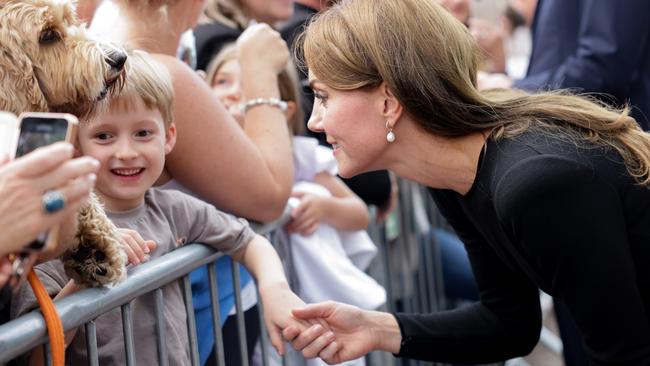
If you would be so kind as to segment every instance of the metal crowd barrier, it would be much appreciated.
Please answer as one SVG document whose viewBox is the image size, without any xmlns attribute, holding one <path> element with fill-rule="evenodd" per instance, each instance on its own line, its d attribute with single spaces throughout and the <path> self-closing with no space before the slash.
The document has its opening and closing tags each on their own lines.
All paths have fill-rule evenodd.
<svg viewBox="0 0 650 366">
<path fill-rule="evenodd" d="M 426 313 L 440 311 L 450 306 L 444 296 L 441 259 L 439 248 L 429 231 L 446 225 L 434 205 L 428 193 L 420 186 L 411 182 L 399 180 L 399 205 L 390 219 L 382 225 L 371 224 L 368 231 L 378 248 L 378 254 L 368 270 L 369 274 L 385 287 L 387 294 L 387 303 L 381 310 L 389 311 Z M 149 262 L 135 267 L 124 282 L 114 287 L 86 289 L 55 302 L 66 331 L 84 325 L 86 332 L 86 340 L 89 365 L 98 365 L 95 318 L 117 307 L 121 307 L 127 365 L 135 365 L 130 300 L 154 291 L 157 324 L 162 324 L 162 310 L 164 300 L 161 287 L 175 280 L 181 281 L 187 313 L 188 338 L 190 342 L 191 365 L 199 365 L 199 360 L 189 275 L 195 268 L 215 262 L 222 254 L 211 248 L 198 244 L 190 244 Z M 39 311 L 34 311 L 0 326 L 0 365 L 43 344 L 48 355 L 45 323 Z M 215 347 L 218 365 L 224 365 L 224 351 L 217 292 L 217 284 L 214 266 L 208 266 L 209 272 Z M 239 346 L 243 366 L 248 366 L 246 337 L 239 282 L 239 267 L 235 261 L 232 269 L 235 292 L 235 301 Z M 373 352 L 365 358 L 367 366 L 406 366 L 439 365 L 434 363 L 395 358 L 385 352 Z M 290 219 L 288 206 L 281 218 L 267 225 L 253 225 L 256 232 L 266 236 L 276 245 L 282 238 L 278 230 Z M 262 361 L 264 366 L 269 366 L 268 339 L 264 324 L 262 306 L 259 302 Z M 156 327 L 156 341 L 158 352 L 158 365 L 167 365 L 167 354 L 162 327 Z M 281 256 L 291 255 L 282 249 L 278 248 Z M 287 358 L 282 358 L 283 366 L 288 364 Z M 371 206 L 371 212 L 374 217 L 375 208 Z"/>
<path fill-rule="evenodd" d="M 134 347 L 130 301 L 147 293 L 155 292 L 155 313 L 157 324 L 163 324 L 162 319 L 163 302 L 162 286 L 180 279 L 187 313 L 188 338 L 190 342 L 191 365 L 195 366 L 199 365 L 199 361 L 195 321 L 192 302 L 189 273 L 200 266 L 212 263 L 223 255 L 211 248 L 198 244 L 190 244 L 166 254 L 156 259 L 133 268 L 125 281 L 111 288 L 92 288 L 83 290 L 55 302 L 65 332 L 83 325 L 86 331 L 88 365 L 98 365 L 98 360 L 95 318 L 117 307 L 121 307 L 124 334 L 126 365 L 135 365 Z M 46 326 L 40 311 L 36 310 L 0 326 L 0 364 L 7 362 L 40 345 L 45 345 L 46 362 L 49 354 L 47 332 Z M 209 266 L 212 311 L 218 362 L 223 365 L 224 352 L 219 313 L 216 276 L 213 266 Z M 235 262 L 232 267 L 240 349 L 244 362 L 243 366 L 247 366 L 248 361 L 241 296 L 239 289 L 239 265 Z M 163 327 L 156 326 L 156 342 L 158 350 L 158 364 L 163 366 L 168 364 Z M 254 225 L 255 232 L 265 235 L 289 221 L 289 211 L 286 210 L 281 218 L 267 225 Z"/>
</svg>

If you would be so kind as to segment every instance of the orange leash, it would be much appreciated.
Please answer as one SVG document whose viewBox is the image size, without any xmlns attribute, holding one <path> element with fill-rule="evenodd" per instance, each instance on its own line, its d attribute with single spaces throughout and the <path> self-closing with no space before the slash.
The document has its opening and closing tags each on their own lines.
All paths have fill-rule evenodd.
<svg viewBox="0 0 650 366">
<path fill-rule="evenodd" d="M 65 358 L 65 349 L 64 334 L 62 324 L 53 302 L 39 278 L 32 268 L 28 275 L 28 280 L 39 304 L 47 327 L 52 358 L 52 366 L 64 366 Z"/>
</svg>

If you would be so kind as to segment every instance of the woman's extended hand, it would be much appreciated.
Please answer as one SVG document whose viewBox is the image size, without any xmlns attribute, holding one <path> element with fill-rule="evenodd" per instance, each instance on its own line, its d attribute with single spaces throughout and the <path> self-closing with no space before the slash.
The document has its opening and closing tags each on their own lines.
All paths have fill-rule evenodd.
<svg viewBox="0 0 650 366">
<path fill-rule="evenodd" d="M 73 147 L 68 143 L 57 143 L 36 150 L 29 154 L 0 166 L 0 234 L 0 255 L 18 251 L 35 239 L 38 235 L 61 223 L 76 212 L 93 187 L 96 178 L 94 173 L 99 169 L 99 163 L 90 157 L 73 158 Z M 44 209 L 43 194 L 51 190 L 58 190 L 64 199 L 63 207 L 54 209 L 48 212 Z"/>
<path fill-rule="evenodd" d="M 297 328 L 291 327 L 284 328 L 283 335 L 286 340 L 291 341 L 294 348 L 302 351 L 303 355 L 309 358 L 318 356 L 331 365 L 359 358 L 374 350 L 382 350 L 395 353 L 399 352 L 401 337 L 398 324 L 391 314 L 372 311 L 366 311 L 354 306 L 329 301 L 322 303 L 308 305 L 302 308 L 297 308 L 292 311 L 294 317 L 305 320 L 315 320 L 320 319 L 325 321 L 335 336 L 335 340 L 327 345 L 320 339 L 307 332 L 300 332 Z"/>
</svg>

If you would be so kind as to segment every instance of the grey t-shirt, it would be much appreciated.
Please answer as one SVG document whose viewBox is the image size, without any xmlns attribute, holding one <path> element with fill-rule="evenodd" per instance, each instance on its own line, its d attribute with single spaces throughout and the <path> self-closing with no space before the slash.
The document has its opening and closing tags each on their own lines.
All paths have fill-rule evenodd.
<svg viewBox="0 0 650 366">
<path fill-rule="evenodd" d="M 118 213 L 107 213 L 118 228 L 127 228 L 135 230 L 146 240 L 154 240 L 157 244 L 156 249 L 150 253 L 151 259 L 159 257 L 186 243 L 204 243 L 224 252 L 230 254 L 244 247 L 253 239 L 254 233 L 246 221 L 219 211 L 213 206 L 186 194 L 173 190 L 164 190 L 153 188 L 146 192 L 144 204 L 130 211 Z M 181 289 L 178 280 L 163 287 L 164 303 L 165 338 L 170 365 L 189 365 L 190 361 L 185 308 Z M 136 361 L 138 365 L 158 365 L 155 335 L 154 297 L 152 293 L 135 299 L 131 303 Z M 100 365 L 126 365 L 120 308 L 116 308 L 96 319 L 97 331 L 97 341 Z M 64 273 L 62 262 L 54 260 L 35 266 L 36 272 L 51 296 L 56 295 L 70 279 Z M 84 326 L 79 328 L 74 339 L 66 351 L 66 364 L 73 365 L 87 364 Z M 12 318 L 18 317 L 36 307 L 37 303 L 29 286 L 24 286 L 12 302 Z"/>
</svg>

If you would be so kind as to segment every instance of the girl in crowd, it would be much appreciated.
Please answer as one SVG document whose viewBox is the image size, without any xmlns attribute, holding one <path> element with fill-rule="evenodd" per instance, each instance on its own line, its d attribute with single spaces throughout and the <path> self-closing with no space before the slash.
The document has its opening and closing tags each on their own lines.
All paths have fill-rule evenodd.
<svg viewBox="0 0 650 366">
<path fill-rule="evenodd" d="M 650 253 L 650 187 L 650 137 L 640 129 L 627 110 L 616 110 L 582 97 L 559 93 L 530 94 L 502 89 L 479 93 L 475 87 L 479 52 L 468 30 L 435 2 L 415 0 L 353 0 L 337 4 L 310 25 L 304 36 L 304 54 L 318 102 L 308 127 L 324 131 L 335 148 L 341 176 L 349 176 L 373 169 L 389 169 L 401 176 L 428 186 L 437 206 L 465 243 L 480 292 L 480 302 L 460 309 L 432 314 L 390 314 L 368 311 L 334 302 L 309 305 L 293 312 L 302 319 L 319 318 L 326 320 L 338 339 L 330 343 L 314 329 L 300 332 L 288 327 L 283 334 L 308 356 L 318 355 L 331 363 L 356 358 L 372 350 L 389 351 L 403 357 L 454 363 L 487 363 L 528 354 L 538 341 L 541 324 L 539 288 L 566 304 L 583 336 L 585 350 L 593 365 L 650 365 Z"/>
</svg>

